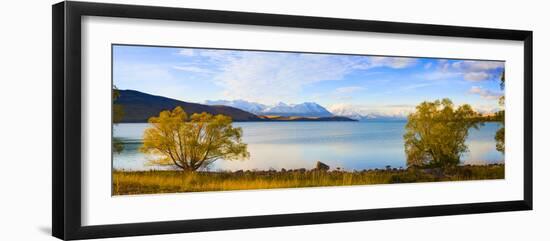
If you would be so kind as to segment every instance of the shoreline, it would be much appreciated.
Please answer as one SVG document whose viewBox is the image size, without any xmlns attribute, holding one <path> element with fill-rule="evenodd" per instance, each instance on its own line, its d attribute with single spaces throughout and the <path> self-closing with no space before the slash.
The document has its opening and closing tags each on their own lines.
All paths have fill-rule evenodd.
<svg viewBox="0 0 550 241">
<path fill-rule="evenodd" d="M 164 170 L 130 171 L 112 170 L 112 196 L 123 195 L 169 193 L 217 191 L 289 188 L 341 186 L 386 184 L 440 182 L 449 181 L 485 180 L 504 179 L 505 164 L 487 164 L 485 165 L 465 165 L 445 169 L 441 168 L 374 169 L 358 171 L 349 171 L 335 170 L 327 171 L 316 169 L 305 170 L 305 168 L 280 171 L 273 170 L 261 171 L 207 172 L 200 171 L 187 173 L 179 170 Z"/>
<path fill-rule="evenodd" d="M 336 122 L 334 123 L 343 122 L 350 122 L 354 123 L 369 122 L 407 122 L 407 119 L 377 119 L 357 120 L 354 119 L 350 120 L 234 120 L 231 122 L 236 123 L 259 123 L 272 122 L 270 123 L 277 122 Z M 148 124 L 148 122 L 120 122 L 116 123 L 112 123 L 112 125 L 123 124 Z M 484 120 L 479 122 L 483 123 L 500 123 L 500 121 L 492 120 Z"/>
<path fill-rule="evenodd" d="M 227 170 L 217 170 L 197 171 L 195 172 L 202 173 L 232 173 L 247 172 L 249 173 L 276 172 L 307 171 L 315 171 L 315 168 L 305 168 L 287 169 L 283 168 L 278 170 L 273 168 L 268 169 L 249 169 Z M 161 172 L 165 171 L 170 172 L 181 172 L 181 169 L 145 169 L 141 170 L 135 169 L 126 169 L 122 168 L 120 169 L 112 168 L 113 172 Z M 337 170 L 332 168 L 325 172 L 341 172 L 350 173 L 357 172 L 380 171 L 388 171 L 388 167 L 381 167 L 379 168 L 353 169 L 352 170 L 344 169 Z M 502 165 L 503 167 L 506 163 L 498 161 L 496 162 L 481 164 L 468 164 L 458 165 L 457 168 L 464 167 L 470 167 L 493 166 L 497 166 Z M 391 166 L 389 169 L 392 171 L 400 171 L 407 170 L 407 167 L 395 167 Z M 418 169 L 432 169 L 434 168 L 422 167 L 415 167 Z"/>
<path fill-rule="evenodd" d="M 278 120 L 274 119 L 266 119 L 262 120 L 233 120 L 232 123 L 263 123 L 270 122 L 268 123 L 279 122 L 337 122 L 368 122 L 372 120 L 364 121 L 356 120 L 352 119 L 348 120 L 317 120 L 313 119 L 307 120 L 302 119 L 298 120 L 292 120 L 282 119 Z M 123 124 L 150 124 L 147 122 L 120 122 L 116 123 L 112 123 L 112 125 Z M 406 122 L 406 120 L 397 120 L 400 121 Z M 387 121 L 385 120 L 376 120 L 379 121 Z"/>
</svg>

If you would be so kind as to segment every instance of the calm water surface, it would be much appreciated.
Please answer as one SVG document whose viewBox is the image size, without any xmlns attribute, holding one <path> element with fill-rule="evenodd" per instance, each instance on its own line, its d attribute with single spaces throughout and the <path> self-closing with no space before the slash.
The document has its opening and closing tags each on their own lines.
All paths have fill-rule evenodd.
<svg viewBox="0 0 550 241">
<path fill-rule="evenodd" d="M 367 122 L 241 122 L 232 124 L 243 129 L 243 142 L 247 143 L 250 154 L 250 160 L 230 161 L 220 160 L 214 163 L 209 169 L 214 171 L 219 170 L 247 170 L 288 169 L 303 168 L 312 169 L 317 161 L 324 162 L 332 168 L 340 167 L 346 170 L 358 170 L 376 168 L 382 168 L 388 165 L 399 168 L 406 167 L 403 137 L 406 121 L 369 121 Z M 123 153 L 113 154 L 113 168 L 118 169 L 135 170 L 160 169 L 146 164 L 150 157 L 137 151 L 141 145 L 143 130 L 149 125 L 144 123 L 115 125 L 113 135 L 122 139 L 125 147 Z M 499 127 L 499 123 L 487 123 L 478 130 L 471 129 L 467 142 L 470 151 L 461 158 L 464 163 L 475 164 L 503 162 L 504 157 L 500 152 L 496 151 L 495 146 L 494 136 Z"/>
</svg>

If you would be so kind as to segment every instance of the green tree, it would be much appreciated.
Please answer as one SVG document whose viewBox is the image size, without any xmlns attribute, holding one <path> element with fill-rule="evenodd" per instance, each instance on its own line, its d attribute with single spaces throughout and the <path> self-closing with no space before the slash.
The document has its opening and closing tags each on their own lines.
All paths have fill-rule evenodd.
<svg viewBox="0 0 550 241">
<path fill-rule="evenodd" d="M 502 126 L 496 133 L 495 135 L 496 147 L 497 150 L 504 154 L 505 152 L 505 110 L 502 110 L 497 113 L 498 119 Z M 504 91 L 505 85 L 505 72 L 503 71 L 501 75 L 500 81 L 501 81 L 500 85 L 501 89 L 503 89 Z M 505 97 L 504 95 L 499 98 L 499 105 L 504 106 L 505 101 Z"/>
<path fill-rule="evenodd" d="M 144 143 L 140 149 L 143 153 L 152 154 L 156 159 L 152 160 L 150 164 L 161 165 L 173 165 L 185 171 L 195 171 L 208 166 L 219 159 L 230 160 L 245 159 L 249 157 L 246 144 L 241 142 L 242 134 L 242 128 L 233 128 L 231 118 L 224 115 L 212 115 L 207 113 L 193 114 L 189 119 L 182 107 L 177 107 L 170 111 L 163 111 L 156 117 L 151 117 L 148 121 L 151 127 L 147 128 L 144 133 Z"/>
<path fill-rule="evenodd" d="M 112 102 L 113 100 L 112 109 L 112 118 L 113 124 L 115 124 L 121 122 L 124 115 L 124 113 L 123 106 L 119 104 L 114 104 L 114 101 L 120 97 L 120 93 L 116 86 L 113 86 L 112 93 Z M 113 137 L 112 143 L 113 149 L 116 153 L 118 153 L 122 152 L 124 148 L 123 144 L 121 140 Z"/>
<path fill-rule="evenodd" d="M 480 123 L 476 120 L 480 116 L 467 104 L 455 108 L 451 100 L 446 98 L 441 100 L 437 100 L 433 102 L 423 102 L 416 107 L 416 111 L 408 116 L 408 121 L 406 125 L 406 133 L 404 134 L 405 146 L 405 150 L 407 157 L 407 166 L 420 166 L 441 167 L 454 166 L 459 164 L 461 154 L 467 152 L 468 148 L 465 143 L 470 127 L 479 128 Z"/>
</svg>

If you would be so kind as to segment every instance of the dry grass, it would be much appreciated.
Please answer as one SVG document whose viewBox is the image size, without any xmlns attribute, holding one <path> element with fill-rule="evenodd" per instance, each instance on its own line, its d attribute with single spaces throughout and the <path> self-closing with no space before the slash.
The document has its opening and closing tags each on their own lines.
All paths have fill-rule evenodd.
<svg viewBox="0 0 550 241">
<path fill-rule="evenodd" d="M 425 182 L 471 180 L 504 179 L 504 165 L 488 165 L 486 166 L 466 166 L 456 167 L 451 170 L 431 169 L 415 169 L 399 170 L 395 169 L 381 170 L 368 170 L 356 172 L 334 171 L 327 172 L 310 170 L 270 171 L 204 172 L 185 173 L 178 171 L 138 171 L 134 172 L 120 171 L 113 171 L 113 195 L 144 194 L 186 192 L 262 189 L 308 187 L 333 186 L 364 185 L 379 184 Z"/>
</svg>

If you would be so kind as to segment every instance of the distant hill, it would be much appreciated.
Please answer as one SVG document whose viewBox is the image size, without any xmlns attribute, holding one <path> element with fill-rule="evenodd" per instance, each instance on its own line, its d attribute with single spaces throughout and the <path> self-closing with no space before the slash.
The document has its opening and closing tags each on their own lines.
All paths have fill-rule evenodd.
<svg viewBox="0 0 550 241">
<path fill-rule="evenodd" d="M 126 123 L 145 123 L 151 116 L 158 116 L 159 113 L 164 110 L 171 110 L 177 106 L 181 106 L 188 115 L 195 113 L 199 113 L 206 112 L 212 114 L 221 114 L 229 116 L 235 121 L 262 121 L 262 119 L 251 113 L 229 106 L 212 106 L 187 102 L 177 100 L 160 96 L 153 95 L 133 90 L 119 90 L 120 94 L 119 98 L 115 102 L 115 104 L 119 104 L 123 106 L 124 111 L 124 115 L 121 122 Z"/>
</svg>

